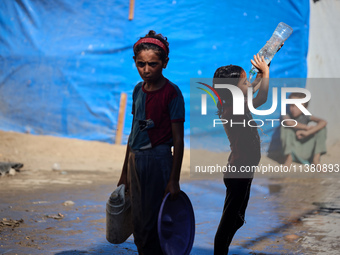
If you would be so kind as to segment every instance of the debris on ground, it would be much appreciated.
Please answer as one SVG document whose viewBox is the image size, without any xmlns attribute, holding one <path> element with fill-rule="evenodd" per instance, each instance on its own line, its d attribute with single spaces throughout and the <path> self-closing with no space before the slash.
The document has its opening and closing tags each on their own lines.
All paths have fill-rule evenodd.
<svg viewBox="0 0 340 255">
<path fill-rule="evenodd" d="M 289 242 L 292 242 L 297 240 L 301 237 L 295 234 L 291 234 L 289 235 L 284 236 L 284 239 Z"/>
<path fill-rule="evenodd" d="M 1 222 L 0 220 L 0 227 L 6 227 L 4 226 L 15 228 L 15 227 L 19 227 L 21 223 L 25 222 L 24 221 L 23 219 L 17 220 L 15 220 L 3 218 Z"/>
<path fill-rule="evenodd" d="M 35 204 L 42 204 L 49 203 L 51 202 L 45 201 L 36 201 L 32 203 Z"/>
<path fill-rule="evenodd" d="M 54 163 L 52 166 L 52 170 L 55 171 L 60 171 L 61 169 L 60 164 L 58 163 Z"/>
<path fill-rule="evenodd" d="M 56 214 L 46 215 L 47 218 L 59 219 L 57 220 L 62 219 L 64 218 L 64 215 L 60 213 Z"/>
<path fill-rule="evenodd" d="M 62 204 L 65 206 L 71 206 L 75 204 L 73 201 L 69 200 L 67 201 L 66 201 Z"/>
<path fill-rule="evenodd" d="M 16 174 L 16 172 L 20 172 L 20 170 L 23 166 L 23 164 L 21 163 L 4 162 L 0 162 L 0 176 L 4 176 L 8 174 L 8 175 L 12 176 Z"/>
<path fill-rule="evenodd" d="M 12 168 L 11 168 L 8 173 L 9 176 L 14 176 L 16 174 L 16 170 Z"/>
</svg>

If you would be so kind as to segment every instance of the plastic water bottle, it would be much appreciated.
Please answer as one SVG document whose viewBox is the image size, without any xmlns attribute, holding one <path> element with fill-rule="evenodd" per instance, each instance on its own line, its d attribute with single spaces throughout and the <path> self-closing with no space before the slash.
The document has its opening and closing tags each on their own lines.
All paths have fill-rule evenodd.
<svg viewBox="0 0 340 255">
<path fill-rule="evenodd" d="M 279 48 L 288 38 L 291 34 L 292 34 L 293 30 L 290 26 L 282 22 L 280 22 L 269 40 L 262 48 L 258 53 L 260 57 L 264 56 L 265 61 L 268 65 L 269 64 Z M 249 80 L 251 80 L 254 75 L 258 72 L 257 68 L 252 65 L 252 67 L 250 71 L 249 72 Z"/>
</svg>

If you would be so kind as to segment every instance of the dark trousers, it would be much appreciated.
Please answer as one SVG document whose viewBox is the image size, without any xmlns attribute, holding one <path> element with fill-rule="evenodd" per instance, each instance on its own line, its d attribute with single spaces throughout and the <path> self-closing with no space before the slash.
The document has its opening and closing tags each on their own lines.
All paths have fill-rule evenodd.
<svg viewBox="0 0 340 255">
<path fill-rule="evenodd" d="M 233 178 L 225 178 L 224 182 L 227 189 L 226 194 L 222 216 L 215 236 L 214 245 L 214 255 L 224 255 L 228 254 L 229 248 L 231 242 L 233 237 L 238 229 L 244 224 L 245 212 L 248 203 L 252 178 L 243 178 L 239 179 Z"/>
<path fill-rule="evenodd" d="M 128 176 L 130 184 L 130 192 L 132 215 L 132 219 L 134 227 L 133 233 L 136 246 L 140 255 L 159 255 L 163 254 L 160 245 L 157 229 L 157 222 L 159 210 L 163 199 L 166 187 L 168 183 L 172 168 L 172 156 L 170 146 L 166 145 L 160 145 L 151 149 L 136 151 L 131 151 L 129 156 L 128 171 Z"/>
</svg>

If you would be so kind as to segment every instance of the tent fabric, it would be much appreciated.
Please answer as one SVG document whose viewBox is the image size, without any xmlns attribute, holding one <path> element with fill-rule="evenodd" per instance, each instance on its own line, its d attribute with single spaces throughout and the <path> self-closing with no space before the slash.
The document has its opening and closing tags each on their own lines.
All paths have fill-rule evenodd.
<svg viewBox="0 0 340 255">
<path fill-rule="evenodd" d="M 54 1 L 14 0 L 2 0 L 0 4 L 0 129 L 37 134 L 51 135 L 109 142 L 114 142 L 116 133 L 120 93 L 124 92 L 128 93 L 128 99 L 123 140 L 125 144 L 131 128 L 131 96 L 134 86 L 141 80 L 134 65 L 132 46 L 142 36 L 152 29 L 165 35 L 170 43 L 170 62 L 163 74 L 181 88 L 186 102 L 186 121 L 185 125 L 186 145 L 189 145 L 190 121 L 190 78 L 211 77 L 218 66 L 232 64 L 241 65 L 247 72 L 251 67 L 250 59 L 267 41 L 279 22 L 284 22 L 293 27 L 294 32 L 280 52 L 274 59 L 271 66 L 271 77 L 306 77 L 309 24 L 309 0 L 261 0 L 223 1 L 213 2 L 205 0 L 171 1 L 167 0 L 151 1 L 135 1 L 134 20 L 128 21 L 129 1 L 80 0 L 74 1 L 60 0 Z M 268 130 L 266 137 L 272 138 L 274 130 Z"/>
<path fill-rule="evenodd" d="M 340 38 L 339 34 L 340 28 L 340 1 L 336 0 L 326 0 L 316 1 L 310 0 L 310 24 L 309 47 L 307 62 L 308 66 L 308 81 L 305 87 L 311 92 L 312 96 L 309 106 L 311 113 L 316 116 L 327 120 L 327 135 L 328 139 L 327 144 L 330 146 L 340 142 L 340 138 L 339 128 L 340 122 L 339 99 L 340 92 L 340 88 L 339 84 L 340 80 L 340 64 L 339 60 L 340 52 L 339 44 Z"/>
<path fill-rule="evenodd" d="M 309 49 L 307 61 L 308 65 L 308 78 L 340 78 L 340 74 L 339 69 L 340 65 L 339 61 L 340 51 L 339 43 L 340 19 L 339 15 L 340 9 L 340 1 L 336 0 L 324 0 L 318 1 L 310 0 L 310 10 L 311 14 L 310 21 Z"/>
</svg>

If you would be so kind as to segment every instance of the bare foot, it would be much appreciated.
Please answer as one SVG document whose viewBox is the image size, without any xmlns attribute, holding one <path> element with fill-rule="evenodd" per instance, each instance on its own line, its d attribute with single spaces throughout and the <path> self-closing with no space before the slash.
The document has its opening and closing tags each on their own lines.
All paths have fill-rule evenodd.
<svg viewBox="0 0 340 255">
<path fill-rule="evenodd" d="M 316 154 L 315 154 L 313 158 L 313 162 L 311 162 L 315 165 L 319 165 L 320 163 L 320 153 Z"/>
<path fill-rule="evenodd" d="M 289 155 L 286 155 L 286 158 L 284 164 L 286 166 L 290 166 L 292 164 L 293 160 L 291 154 L 287 154 Z"/>
</svg>

